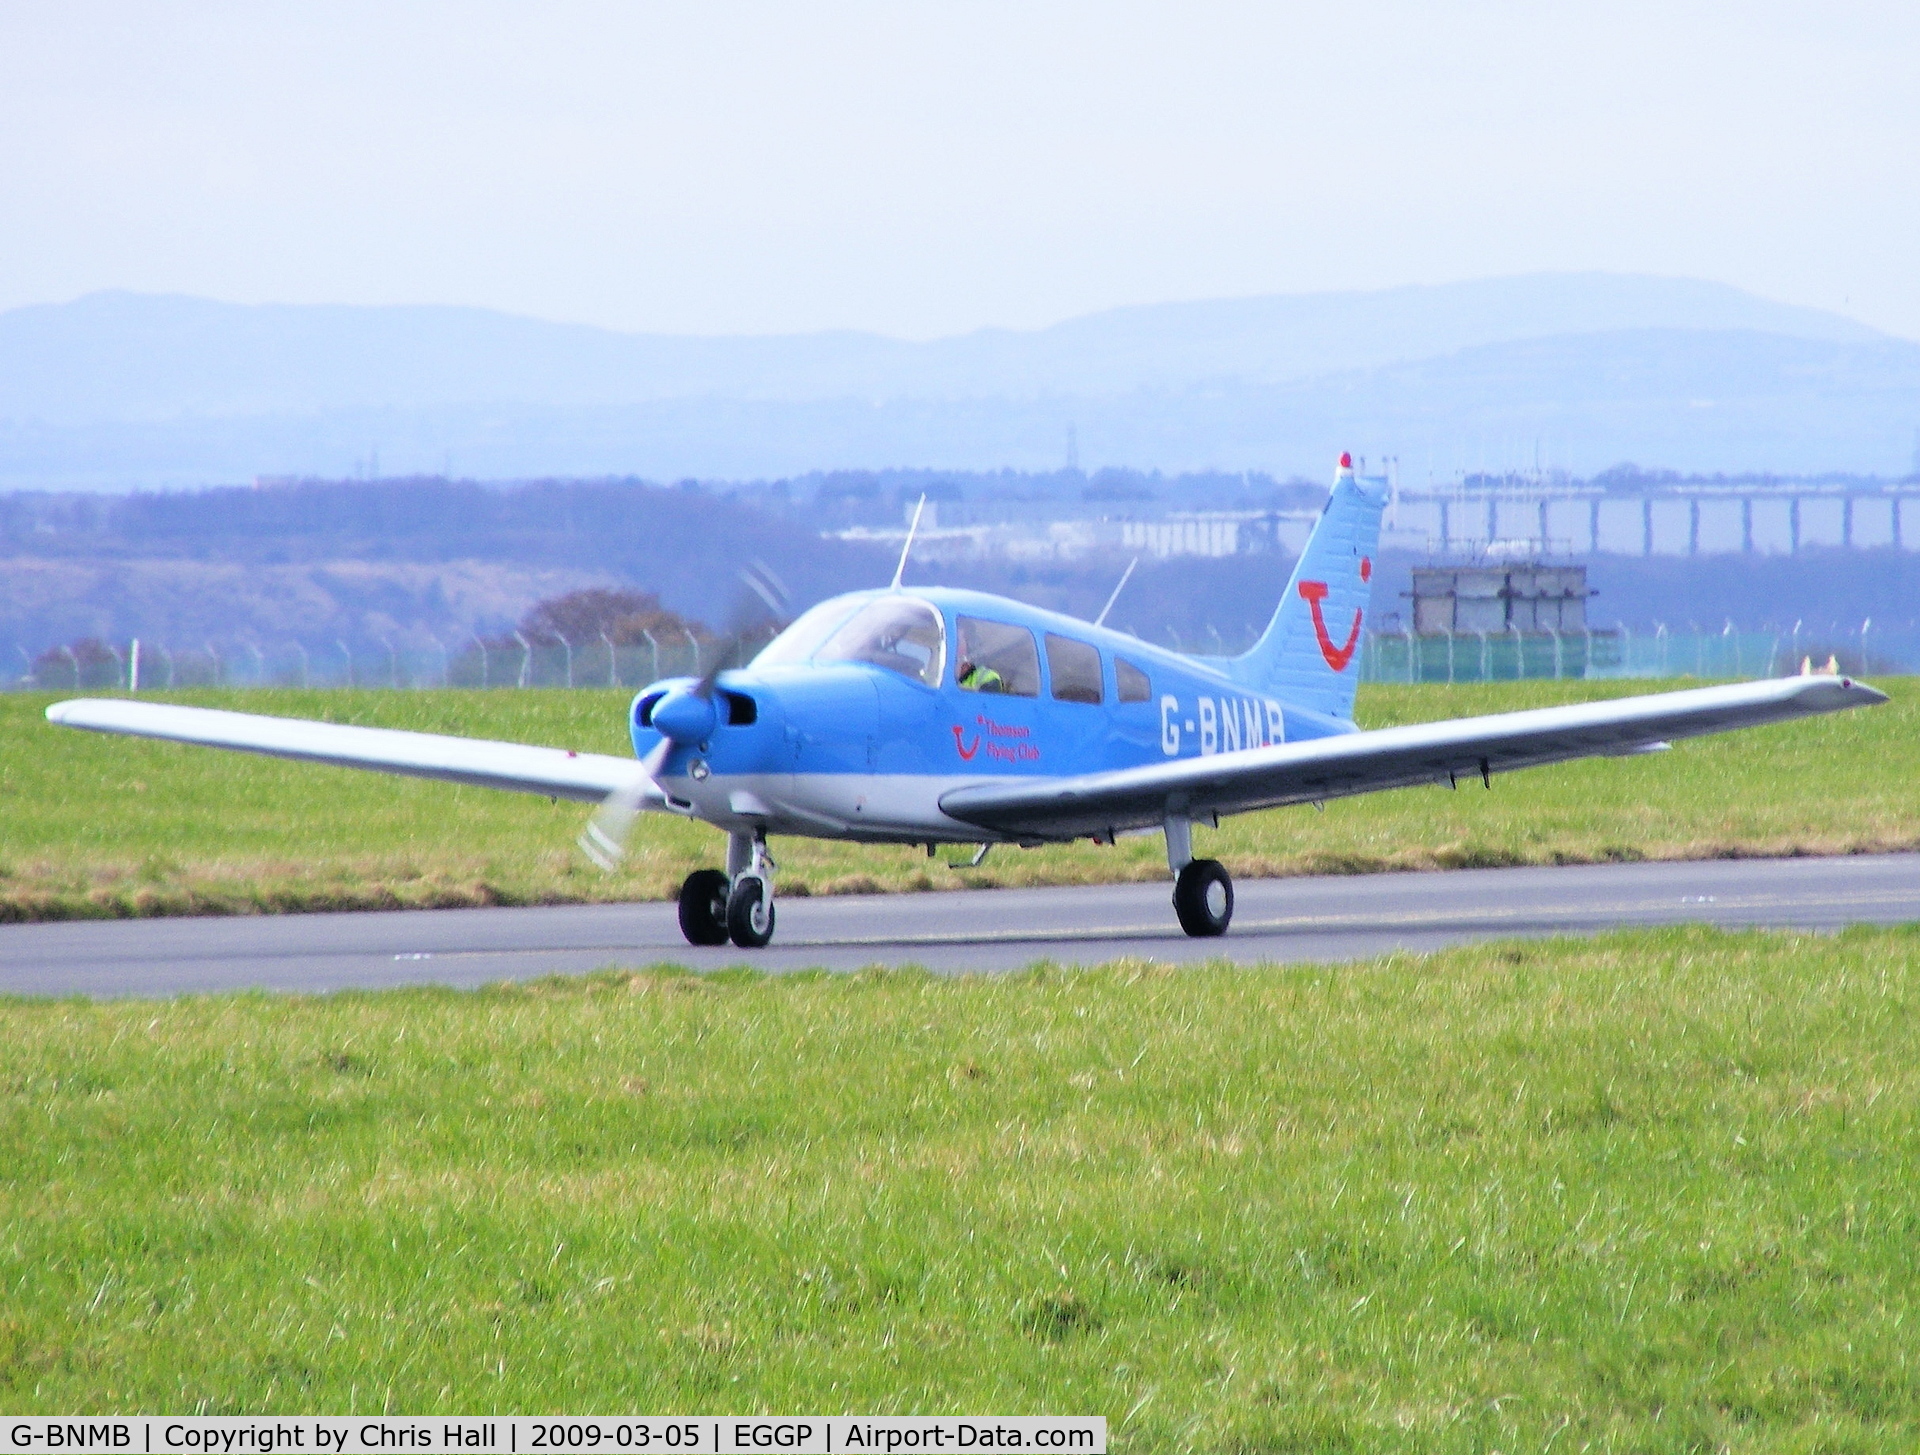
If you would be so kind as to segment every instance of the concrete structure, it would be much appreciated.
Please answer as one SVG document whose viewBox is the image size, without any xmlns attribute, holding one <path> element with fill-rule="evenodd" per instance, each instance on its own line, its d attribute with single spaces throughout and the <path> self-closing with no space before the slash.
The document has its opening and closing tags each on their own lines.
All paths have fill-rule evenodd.
<svg viewBox="0 0 1920 1455">
<path fill-rule="evenodd" d="M 1823 481 L 1731 481 L 1655 483 L 1636 489 L 1613 488 L 1554 476 L 1529 476 L 1399 492 L 1389 519 L 1385 542 L 1397 548 L 1443 554 L 1482 550 L 1491 542 L 1530 542 L 1535 553 L 1603 553 L 1642 555 L 1794 554 L 1810 546 L 1920 549 L 1920 479 L 1897 482 Z"/>
<path fill-rule="evenodd" d="M 1416 634 L 1586 632 L 1586 601 L 1590 594 L 1584 565 L 1489 564 L 1485 565 L 1415 568 L 1412 572 L 1412 622 Z"/>
</svg>

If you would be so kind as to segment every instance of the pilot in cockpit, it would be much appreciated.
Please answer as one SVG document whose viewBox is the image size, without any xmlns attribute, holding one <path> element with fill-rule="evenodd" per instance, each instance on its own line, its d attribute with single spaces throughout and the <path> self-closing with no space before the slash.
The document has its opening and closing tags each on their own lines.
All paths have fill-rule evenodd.
<svg viewBox="0 0 1920 1455">
<path fill-rule="evenodd" d="M 986 693 L 1001 693 L 1005 691 L 1005 682 L 1001 675 L 991 667 L 975 662 L 975 646 L 969 626 L 962 620 L 960 627 L 955 679 L 956 685 L 965 690 Z"/>
</svg>

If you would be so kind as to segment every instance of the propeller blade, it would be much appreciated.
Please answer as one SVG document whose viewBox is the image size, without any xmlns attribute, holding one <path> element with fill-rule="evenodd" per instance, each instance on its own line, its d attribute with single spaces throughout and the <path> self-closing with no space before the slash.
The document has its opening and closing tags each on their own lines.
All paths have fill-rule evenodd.
<svg viewBox="0 0 1920 1455">
<path fill-rule="evenodd" d="M 743 644 L 770 621 L 778 626 L 785 618 L 789 597 L 785 583 L 762 561 L 756 560 L 738 573 L 739 580 L 766 609 L 764 614 L 757 611 L 752 598 L 743 598 L 732 613 L 733 626 L 712 653 L 711 664 L 691 690 L 702 699 L 711 699 L 718 675 L 734 665 L 733 659 Z"/>
<path fill-rule="evenodd" d="M 664 738 L 637 766 L 632 780 L 610 794 L 595 811 L 577 842 L 587 857 L 605 872 L 612 872 L 624 858 L 627 841 L 642 800 L 652 792 L 665 796 L 665 791 L 657 781 L 675 744 Z"/>
</svg>

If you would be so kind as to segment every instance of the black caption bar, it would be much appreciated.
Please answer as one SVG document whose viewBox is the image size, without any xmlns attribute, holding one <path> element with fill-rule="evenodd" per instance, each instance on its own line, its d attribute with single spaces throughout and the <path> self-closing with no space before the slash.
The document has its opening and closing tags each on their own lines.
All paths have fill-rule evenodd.
<svg viewBox="0 0 1920 1455">
<path fill-rule="evenodd" d="M 935 1452 L 1030 1451 L 1107 1455 L 1105 1417 L 995 1416 L 991 1417 L 829 1416 L 710 1416 L 394 1417 L 0 1417 L 0 1455 L 10 1451 L 72 1455 L 334 1455 L 577 1455 L 581 1452 L 645 1452 L 649 1455 L 910 1455 Z"/>
</svg>

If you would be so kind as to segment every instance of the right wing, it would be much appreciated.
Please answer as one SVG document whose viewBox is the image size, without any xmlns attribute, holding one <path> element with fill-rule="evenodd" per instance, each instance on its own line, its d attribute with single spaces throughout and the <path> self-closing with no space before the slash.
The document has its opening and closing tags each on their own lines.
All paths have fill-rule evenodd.
<svg viewBox="0 0 1920 1455">
<path fill-rule="evenodd" d="M 633 790 L 644 768 L 634 759 L 496 741 L 116 699 L 74 699 L 51 705 L 45 714 L 52 723 L 98 731 L 216 747 L 300 760 L 597 803 L 620 789 Z M 664 807 L 657 789 L 644 784 L 638 807 Z"/>
<path fill-rule="evenodd" d="M 1050 841 L 1160 825 L 1170 817 L 1194 819 L 1482 775 L 1591 756 L 1621 755 L 1658 749 L 1671 740 L 1885 702 L 1885 694 L 1847 678 L 1807 676 L 1727 685 L 1368 731 L 1067 778 L 1002 780 L 960 787 L 943 794 L 939 807 L 953 818 L 1017 840 Z"/>
</svg>

